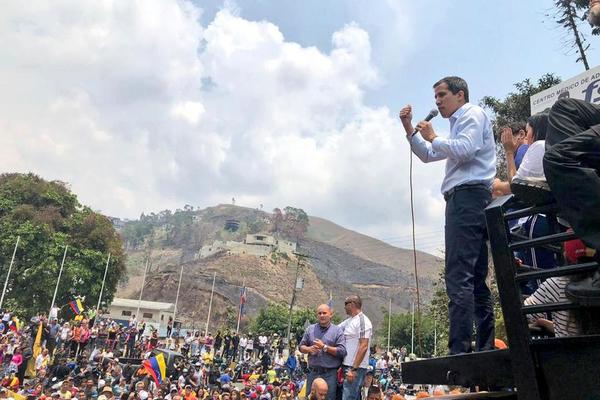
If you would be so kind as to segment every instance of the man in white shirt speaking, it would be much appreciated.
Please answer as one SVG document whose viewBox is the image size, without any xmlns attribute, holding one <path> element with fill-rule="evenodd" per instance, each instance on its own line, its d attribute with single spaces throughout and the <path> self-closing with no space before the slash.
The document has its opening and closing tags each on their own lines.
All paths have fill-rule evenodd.
<svg viewBox="0 0 600 400">
<path fill-rule="evenodd" d="M 342 400 L 360 400 L 360 392 L 367 370 L 370 353 L 370 343 L 372 335 L 372 324 L 368 317 L 362 313 L 362 300 L 357 294 L 346 298 L 344 305 L 346 313 L 349 317 L 338 326 L 343 330 L 346 343 L 346 355 L 343 361 L 344 377 Z"/>
<path fill-rule="evenodd" d="M 496 164 L 495 143 L 489 118 L 481 107 L 469 103 L 469 91 L 465 79 L 450 75 L 433 84 L 436 105 L 442 117 L 450 119 L 450 132 L 447 138 L 436 135 L 430 122 L 421 120 L 414 129 L 412 125 L 412 109 L 410 105 L 402 108 L 399 115 L 412 150 L 424 163 L 446 160 L 445 176 L 441 188 L 446 203 L 445 220 L 445 280 L 449 303 L 449 354 L 467 353 L 472 351 L 471 345 L 474 320 L 477 330 L 476 351 L 493 349 L 494 339 L 494 323 L 493 304 L 490 291 L 486 283 L 488 269 L 487 234 L 484 210 L 491 200 L 491 187 L 496 174 Z"/>
</svg>

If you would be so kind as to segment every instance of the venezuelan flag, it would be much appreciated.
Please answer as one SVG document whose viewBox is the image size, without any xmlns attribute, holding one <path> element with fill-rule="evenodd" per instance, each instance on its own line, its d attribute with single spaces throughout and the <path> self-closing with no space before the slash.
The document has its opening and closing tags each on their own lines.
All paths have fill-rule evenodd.
<svg viewBox="0 0 600 400">
<path fill-rule="evenodd" d="M 10 330 L 14 332 L 18 332 L 20 330 L 21 326 L 19 319 L 17 317 L 13 317 L 8 326 Z"/>
<path fill-rule="evenodd" d="M 69 304 L 71 308 L 76 315 L 78 315 L 82 313 L 84 309 L 81 299 L 77 298 L 77 299 L 70 301 Z"/>
<path fill-rule="evenodd" d="M 154 380 L 157 385 L 160 385 L 166 377 L 166 365 L 163 352 L 155 356 L 143 361 L 143 365 L 149 374 Z"/>
</svg>

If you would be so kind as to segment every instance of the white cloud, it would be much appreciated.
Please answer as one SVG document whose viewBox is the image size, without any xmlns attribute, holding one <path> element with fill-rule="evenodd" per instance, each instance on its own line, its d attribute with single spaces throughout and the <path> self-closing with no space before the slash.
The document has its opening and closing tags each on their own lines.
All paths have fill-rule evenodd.
<svg viewBox="0 0 600 400">
<path fill-rule="evenodd" d="M 202 103 L 190 101 L 185 101 L 174 105 L 171 111 L 172 116 L 182 119 L 193 125 L 196 125 L 205 111 L 204 107 Z"/>
<path fill-rule="evenodd" d="M 33 171 L 47 178 L 68 181 L 83 202 L 114 216 L 135 217 L 143 211 L 180 207 L 184 204 L 206 206 L 236 198 L 238 204 L 272 207 L 291 205 L 305 208 L 308 212 L 381 237 L 408 234 L 408 148 L 393 109 L 369 107 L 363 100 L 365 90 L 382 82 L 371 59 L 370 35 L 351 21 L 332 34 L 332 50 L 328 53 L 287 41 L 274 23 L 247 21 L 225 7 L 207 27 L 199 24 L 200 11 L 186 2 L 151 1 L 137 2 L 60 2 L 5 5 L 0 20 L 0 42 L 6 50 L 0 69 L 2 80 L 0 119 L 0 155 L 2 171 Z M 421 230 L 440 229 L 444 209 L 438 191 L 442 165 L 424 166 L 415 160 L 417 219 Z"/>
</svg>

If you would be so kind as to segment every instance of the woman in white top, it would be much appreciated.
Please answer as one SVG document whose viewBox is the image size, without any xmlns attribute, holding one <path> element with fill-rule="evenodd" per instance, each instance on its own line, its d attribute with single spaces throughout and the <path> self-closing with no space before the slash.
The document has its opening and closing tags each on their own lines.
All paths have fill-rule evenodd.
<svg viewBox="0 0 600 400">
<path fill-rule="evenodd" d="M 503 181 L 495 180 L 493 188 L 494 194 L 498 195 L 511 193 L 510 183 L 515 177 L 522 179 L 526 178 L 537 180 L 545 180 L 542 163 L 545 149 L 545 139 L 548 121 L 548 113 L 544 112 L 535 114 L 528 118 L 526 126 L 526 134 L 525 143 L 530 146 L 527 150 L 518 170 L 517 170 L 514 156 L 518 145 L 518 139 L 513 136 L 511 129 L 507 127 L 503 129 L 501 136 L 501 140 L 504 147 L 506 156 L 508 181 Z"/>
</svg>

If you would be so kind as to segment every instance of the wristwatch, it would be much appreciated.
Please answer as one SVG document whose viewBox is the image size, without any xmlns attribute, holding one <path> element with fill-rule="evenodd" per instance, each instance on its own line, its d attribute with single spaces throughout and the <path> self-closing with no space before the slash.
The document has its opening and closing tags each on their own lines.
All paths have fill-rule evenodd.
<svg viewBox="0 0 600 400">
<path fill-rule="evenodd" d="M 323 352 L 327 353 L 328 347 L 327 345 L 324 345 L 322 349 L 323 351 Z"/>
<path fill-rule="evenodd" d="M 350 370 L 354 372 L 356 372 L 358 369 L 359 368 L 351 367 Z"/>
</svg>

